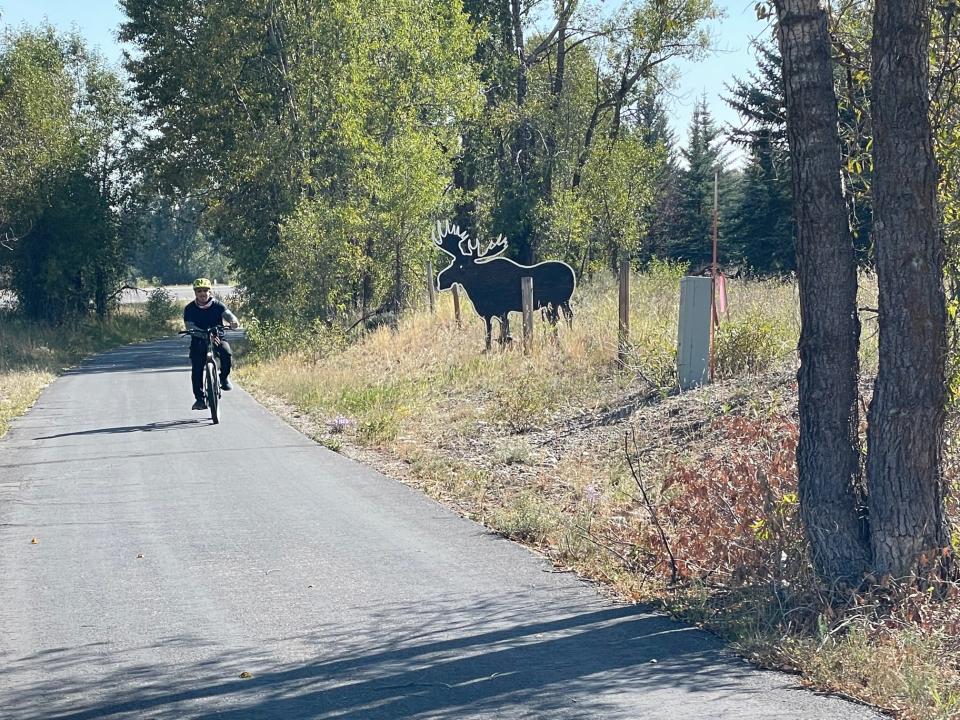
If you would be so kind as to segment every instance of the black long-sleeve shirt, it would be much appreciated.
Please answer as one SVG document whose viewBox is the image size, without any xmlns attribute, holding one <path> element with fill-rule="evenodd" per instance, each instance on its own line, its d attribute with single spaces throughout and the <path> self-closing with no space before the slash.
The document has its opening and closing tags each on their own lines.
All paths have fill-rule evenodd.
<svg viewBox="0 0 960 720">
<path fill-rule="evenodd" d="M 188 329 L 194 327 L 198 329 L 205 330 L 218 325 L 222 325 L 237 321 L 236 317 L 221 301 L 214 299 L 208 307 L 201 309 L 194 300 L 187 304 L 184 310 L 183 317 L 185 325 Z"/>
</svg>

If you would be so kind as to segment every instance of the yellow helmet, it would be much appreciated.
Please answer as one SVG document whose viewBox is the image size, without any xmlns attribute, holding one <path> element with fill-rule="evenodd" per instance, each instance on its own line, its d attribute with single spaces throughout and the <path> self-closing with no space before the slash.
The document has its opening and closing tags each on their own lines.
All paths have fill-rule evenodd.
<svg viewBox="0 0 960 720">
<path fill-rule="evenodd" d="M 196 279 L 193 283 L 193 287 L 196 291 L 196 289 L 212 289 L 212 283 L 208 278 L 202 277 Z"/>
</svg>

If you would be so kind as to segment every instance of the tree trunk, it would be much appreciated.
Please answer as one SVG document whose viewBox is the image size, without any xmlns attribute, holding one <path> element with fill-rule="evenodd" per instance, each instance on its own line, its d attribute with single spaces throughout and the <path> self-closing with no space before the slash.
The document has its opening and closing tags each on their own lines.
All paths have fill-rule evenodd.
<svg viewBox="0 0 960 720">
<path fill-rule="evenodd" d="M 858 441 L 858 349 L 860 328 L 856 308 L 857 280 L 853 245 L 842 192 L 837 102 L 834 90 L 826 13 L 819 0 L 776 0 L 779 43 L 783 61 L 788 137 L 793 172 L 801 314 L 799 389 L 800 437 L 797 455 L 801 515 L 816 571 L 828 583 L 858 584 L 869 564 L 867 529 L 862 517 Z"/>
<path fill-rule="evenodd" d="M 543 198 L 548 205 L 552 202 L 553 192 L 553 177 L 554 167 L 557 160 L 557 126 L 565 78 L 567 26 L 568 16 L 562 12 L 558 27 L 556 57 L 556 69 L 551 84 L 551 101 L 550 105 L 551 115 L 549 126 L 545 134 L 545 142 L 547 149 L 547 154 L 543 185 Z"/>
<path fill-rule="evenodd" d="M 366 317 L 370 311 L 373 300 L 373 283 L 372 270 L 371 266 L 374 261 L 374 242 L 372 233 L 369 233 L 365 244 L 364 255 L 365 259 L 364 268 L 362 272 L 361 287 L 361 317 Z"/>
<path fill-rule="evenodd" d="M 99 267 L 95 273 L 95 290 L 94 294 L 95 308 L 96 315 L 102 320 L 106 318 L 107 313 L 108 297 L 105 274 Z"/>
<path fill-rule="evenodd" d="M 942 281 L 944 260 L 937 199 L 938 176 L 929 121 L 929 67 L 930 11 L 927 0 L 876 0 L 872 49 L 872 115 L 874 131 L 873 237 L 879 286 L 879 372 L 869 413 L 867 464 L 872 545 L 876 572 L 902 577 L 912 574 L 924 552 L 931 561 L 937 551 L 950 545 L 944 508 L 945 488 L 941 464 L 944 420 L 946 332 L 945 301 Z"/>
</svg>

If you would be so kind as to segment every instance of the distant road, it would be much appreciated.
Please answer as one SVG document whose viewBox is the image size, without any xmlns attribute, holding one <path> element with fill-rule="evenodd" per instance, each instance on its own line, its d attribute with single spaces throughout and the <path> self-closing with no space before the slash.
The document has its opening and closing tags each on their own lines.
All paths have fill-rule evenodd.
<svg viewBox="0 0 960 720">
<path fill-rule="evenodd" d="M 145 287 L 134 290 L 124 290 L 121 296 L 121 304 L 132 304 L 145 303 L 154 287 Z M 173 294 L 177 300 L 185 303 L 194 297 L 192 287 L 188 285 L 171 285 L 164 287 Z M 213 290 L 214 295 L 221 300 L 228 301 L 233 294 L 236 287 L 229 285 L 214 285 Z M 11 306 L 16 296 L 10 291 L 0 290 L 0 309 Z"/>
<path fill-rule="evenodd" d="M 151 291 L 155 289 L 154 287 L 146 287 L 135 290 L 125 290 L 121 299 L 121 304 L 133 304 L 146 302 Z M 194 293 L 192 287 L 188 285 L 172 285 L 163 287 L 167 290 L 172 293 L 178 301 L 186 302 L 193 299 Z M 236 288 L 231 285 L 216 285 L 212 288 L 214 296 L 222 300 L 228 300 Z"/>
<path fill-rule="evenodd" d="M 866 708 L 801 689 L 795 676 L 759 671 L 728 653 L 716 638 L 644 607 L 616 605 L 571 574 L 557 572 L 542 558 L 437 505 L 419 493 L 320 446 L 272 416 L 239 387 L 224 397 L 224 422 L 213 426 L 206 413 L 192 412 L 186 342 L 171 338 L 122 348 L 87 361 L 55 381 L 0 442 L 0 716 L 5 720 L 751 720 L 871 720 L 881 717 Z"/>
</svg>

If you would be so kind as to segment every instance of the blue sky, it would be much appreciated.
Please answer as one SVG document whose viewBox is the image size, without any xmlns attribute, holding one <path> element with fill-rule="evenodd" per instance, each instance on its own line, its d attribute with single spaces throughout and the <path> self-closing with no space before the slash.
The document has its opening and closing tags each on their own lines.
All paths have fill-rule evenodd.
<svg viewBox="0 0 960 720">
<path fill-rule="evenodd" d="M 708 106 L 719 124 L 738 123 L 737 115 L 720 100 L 725 84 L 729 84 L 734 76 L 745 77 L 754 66 L 754 59 L 749 48 L 751 40 L 769 35 L 767 21 L 757 21 L 754 9 L 755 0 L 717 0 L 717 4 L 726 14 L 725 18 L 712 23 L 711 30 L 717 52 L 706 61 L 694 64 L 676 63 L 682 77 L 674 97 L 668 99 L 672 126 L 680 143 L 685 141 L 694 104 L 701 95 L 706 94 Z M 36 25 L 45 20 L 63 30 L 75 29 L 92 45 L 98 48 L 107 59 L 119 66 L 121 58 L 121 48 L 116 39 L 116 33 L 123 16 L 117 0 L 0 0 L 0 24 L 16 27 L 23 23 Z"/>
</svg>

